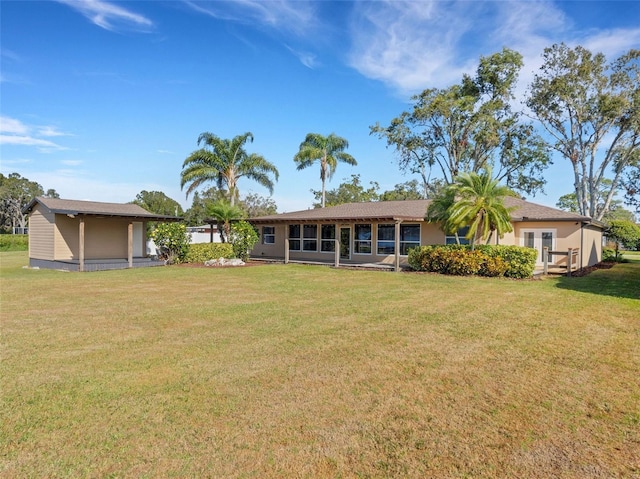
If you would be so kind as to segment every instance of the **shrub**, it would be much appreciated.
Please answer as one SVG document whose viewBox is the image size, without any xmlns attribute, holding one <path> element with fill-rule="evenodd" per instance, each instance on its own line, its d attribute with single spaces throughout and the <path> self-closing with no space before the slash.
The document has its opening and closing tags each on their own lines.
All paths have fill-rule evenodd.
<svg viewBox="0 0 640 479">
<path fill-rule="evenodd" d="M 190 244 L 184 260 L 186 263 L 203 263 L 206 261 L 222 258 L 230 258 L 234 257 L 232 245 L 228 243 L 201 243 L 197 244 Z"/>
<path fill-rule="evenodd" d="M 232 225 L 230 235 L 234 253 L 236 257 L 246 262 L 249 258 L 249 254 L 258 240 L 259 240 L 258 233 L 252 225 L 245 221 L 240 221 Z"/>
<path fill-rule="evenodd" d="M 158 223 L 150 235 L 156 245 L 161 251 L 161 255 L 169 264 L 174 263 L 178 263 L 183 262 L 189 247 L 190 236 L 186 231 L 186 225 L 179 223 Z"/>
<path fill-rule="evenodd" d="M 535 269 L 536 260 L 538 256 L 537 250 L 533 248 L 505 245 L 480 245 L 475 247 L 491 257 L 499 257 L 507 263 L 508 267 L 504 276 L 519 279 L 532 277 Z"/>
<path fill-rule="evenodd" d="M 482 263 L 486 260 L 487 256 L 477 250 L 449 249 L 449 253 L 448 274 L 455 275 L 461 275 L 465 276 L 470 275 L 476 275 L 480 271 Z"/>
<path fill-rule="evenodd" d="M 533 275 L 537 254 L 535 249 L 514 246 L 492 245 L 479 245 L 472 251 L 468 245 L 442 245 L 440 246 L 423 246 L 410 251 L 408 257 L 409 266 L 416 271 L 438 272 L 443 274 L 466 275 L 476 274 L 486 276 L 503 276 L 515 278 L 527 278 Z"/>
<path fill-rule="evenodd" d="M 0 234 L 0 251 L 28 251 L 28 235 L 20 234 Z"/>
<path fill-rule="evenodd" d="M 478 273 L 479 275 L 489 277 L 499 277 L 504 276 L 509 268 L 508 264 L 505 260 L 498 256 L 492 257 L 487 255 L 483 253 L 485 258 L 482 264 Z"/>
<path fill-rule="evenodd" d="M 610 248 L 603 248 L 602 253 L 602 261 L 605 262 L 615 262 L 617 261 L 617 257 L 616 252 L 614 249 Z"/>
</svg>

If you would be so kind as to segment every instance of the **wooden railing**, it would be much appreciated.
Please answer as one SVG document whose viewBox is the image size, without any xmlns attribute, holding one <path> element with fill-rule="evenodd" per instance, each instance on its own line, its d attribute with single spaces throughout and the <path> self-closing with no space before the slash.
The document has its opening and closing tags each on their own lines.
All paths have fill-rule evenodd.
<svg viewBox="0 0 640 479">
<path fill-rule="evenodd" d="M 579 248 L 568 248 L 568 251 L 550 251 L 548 247 L 543 247 L 543 271 L 545 275 L 548 274 L 549 258 L 553 256 L 567 256 L 567 262 L 566 266 L 567 272 L 567 276 L 571 276 L 575 263 L 575 269 L 578 270 L 579 260 Z"/>
</svg>

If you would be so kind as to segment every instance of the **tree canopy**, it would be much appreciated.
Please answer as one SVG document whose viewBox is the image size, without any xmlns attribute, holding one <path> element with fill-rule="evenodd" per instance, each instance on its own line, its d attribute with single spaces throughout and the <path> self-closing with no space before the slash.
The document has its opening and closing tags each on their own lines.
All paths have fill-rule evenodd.
<svg viewBox="0 0 640 479">
<path fill-rule="evenodd" d="M 320 178 L 322 183 L 321 198 L 321 207 L 325 207 L 325 182 L 331 179 L 335 171 L 338 162 L 342 162 L 352 165 L 357 165 L 357 161 L 349 154 L 345 152 L 349 145 L 347 140 L 332 133 L 327 136 L 315 133 L 309 133 L 300 145 L 298 153 L 293 157 L 298 170 L 304 169 L 319 161 L 320 166 Z"/>
<path fill-rule="evenodd" d="M 222 224 L 222 228 L 220 230 L 222 242 L 230 242 L 231 226 L 231 222 L 237 220 L 244 218 L 244 213 L 242 209 L 225 200 L 223 200 L 209 206 L 208 211 L 209 217 L 215 218 L 218 224 Z"/>
<path fill-rule="evenodd" d="M 248 141 L 253 142 L 253 134 L 249 132 L 237 136 L 230 140 L 221 138 L 209 132 L 204 132 L 198 138 L 198 145 L 204 144 L 204 148 L 194 151 L 183 163 L 183 169 L 181 173 L 181 188 L 188 185 L 187 196 L 201 186 L 211 181 L 215 182 L 219 189 L 226 188 L 231 206 L 235 205 L 238 195 L 237 183 L 240 178 L 245 177 L 253 180 L 273 193 L 274 184 L 273 177 L 277 182 L 279 175 L 277 168 L 262 156 L 255 153 L 247 153 L 244 146 Z"/>
<path fill-rule="evenodd" d="M 615 243 L 615 248 L 616 260 L 620 259 L 619 250 L 619 246 L 622 245 L 628 249 L 637 250 L 640 246 L 640 226 L 637 225 L 630 221 L 622 220 L 612 220 L 605 232 L 607 239 Z"/>
<path fill-rule="evenodd" d="M 492 177 L 492 173 L 490 169 L 478 173 L 471 172 L 459 174 L 454 183 L 443 192 L 438 200 L 434 200 L 427 211 L 427 219 L 442 222 L 445 232 L 452 232 L 464 227 L 468 227 L 467 239 L 471 240 L 472 246 L 480 240 L 489 242 L 494 232 L 500 237 L 513 230 L 511 222 L 510 211 L 504 204 L 504 196 L 514 196 L 513 190 L 500 184 L 498 180 Z"/>
<path fill-rule="evenodd" d="M 403 171 L 421 175 L 425 191 L 433 180 L 432 175 L 440 178 L 447 184 L 452 184 L 461 173 L 473 172 L 477 173 L 487 168 L 492 168 L 497 179 L 515 190 L 532 194 L 541 191 L 545 182 L 542 173 L 549 163 L 549 152 L 541 138 L 536 134 L 532 125 L 522 121 L 521 115 L 512 111 L 510 104 L 514 97 L 513 92 L 522 62 L 522 55 L 507 48 L 488 57 L 482 57 L 474 77 L 464 76 L 461 83 L 444 89 L 428 89 L 413 97 L 414 108 L 393 119 L 388 127 L 384 127 L 377 123 L 369 129 L 371 133 L 386 141 L 387 145 L 395 148 L 399 156 L 399 167 Z"/>
<path fill-rule="evenodd" d="M 158 191 L 149 191 L 143 190 L 137 194 L 135 199 L 131 202 L 140 206 L 150 212 L 162 215 L 182 216 L 184 213 L 180 204 L 176 201 L 169 197 L 165 193 Z"/>
<path fill-rule="evenodd" d="M 325 206 L 335 206 L 340 204 L 375 201 L 379 199 L 378 192 L 379 186 L 377 182 L 370 182 L 371 186 L 367 189 L 363 186 L 360 179 L 360 175 L 354 173 L 349 181 L 345 178 L 341 184 L 335 189 L 324 192 L 320 191 L 311 190 L 315 198 L 316 202 L 313 204 L 314 208 L 321 208 Z M 324 195 L 325 204 L 323 206 L 323 193 Z"/>
<path fill-rule="evenodd" d="M 379 197 L 379 201 L 407 200 L 426 199 L 426 194 L 416 179 L 395 185 L 393 190 L 383 192 Z"/>
<path fill-rule="evenodd" d="M 48 189 L 45 195 L 43 187 L 35 181 L 31 181 L 15 172 L 5 176 L 0 173 L 0 228 L 6 231 L 10 231 L 15 227 L 25 228 L 27 224 L 27 215 L 22 213 L 23 208 L 34 198 L 40 196 L 46 196 L 52 198 L 60 197 L 54 189 Z"/>
<path fill-rule="evenodd" d="M 632 174 L 631 169 L 638 168 L 640 139 L 640 50 L 631 50 L 609 64 L 602 53 L 595 54 L 581 46 L 571 48 L 564 44 L 557 44 L 545 49 L 543 56 L 544 61 L 530 88 L 527 105 L 546 131 L 550 139 L 547 144 L 570 162 L 573 170 L 573 184 L 580 214 L 601 220 L 609 207 L 612 199 L 619 185 L 632 187 L 628 174 Z M 606 175 L 611 175 L 611 181 L 603 201 L 599 201 Z"/>
</svg>

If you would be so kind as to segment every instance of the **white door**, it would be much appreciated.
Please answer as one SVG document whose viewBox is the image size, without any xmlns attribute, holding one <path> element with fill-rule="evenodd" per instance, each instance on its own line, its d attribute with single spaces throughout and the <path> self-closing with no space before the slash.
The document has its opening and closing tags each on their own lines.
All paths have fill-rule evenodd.
<svg viewBox="0 0 640 479">
<path fill-rule="evenodd" d="M 141 257 L 145 256 L 143 249 L 144 244 L 143 241 L 143 232 L 144 232 L 143 228 L 144 226 L 142 222 L 133 222 L 133 257 Z"/>
<path fill-rule="evenodd" d="M 537 266 L 541 266 L 544 262 L 543 255 L 543 248 L 547 247 L 549 251 L 555 250 L 556 244 L 556 229 L 521 229 L 521 245 L 527 247 L 535 248 L 538 252 L 536 263 Z M 550 258 L 550 263 L 553 263 L 553 258 Z"/>
</svg>

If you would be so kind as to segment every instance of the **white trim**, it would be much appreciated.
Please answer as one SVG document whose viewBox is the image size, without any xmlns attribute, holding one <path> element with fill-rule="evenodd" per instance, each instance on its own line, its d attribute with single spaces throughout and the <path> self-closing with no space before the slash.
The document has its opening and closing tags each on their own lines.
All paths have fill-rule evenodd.
<svg viewBox="0 0 640 479">
<path fill-rule="evenodd" d="M 402 227 L 405 226 L 418 226 L 419 230 L 418 240 L 417 245 L 418 248 L 422 245 L 422 224 L 420 223 L 401 223 L 400 226 L 400 231 L 402 231 Z M 401 257 L 408 257 L 408 254 L 402 254 L 401 249 L 402 251 L 401 244 L 403 243 L 407 244 L 408 243 L 413 244 L 417 243 L 413 241 L 402 241 L 402 239 L 400 239 L 398 246 L 399 251 Z"/>
<path fill-rule="evenodd" d="M 320 238 L 318 252 L 324 254 L 330 254 L 335 255 L 335 251 L 324 251 L 322 248 L 322 241 L 329 242 L 327 241 L 333 242 L 335 249 L 335 241 L 337 238 L 337 229 L 335 223 L 319 223 L 319 234 Z M 322 238 L 322 226 L 334 226 L 334 238 Z"/>
<path fill-rule="evenodd" d="M 538 256 L 536 260 L 536 265 L 538 266 L 543 265 L 542 251 L 543 247 L 542 240 L 542 233 L 552 233 L 552 239 L 551 246 L 550 250 L 555 250 L 557 242 L 557 228 L 520 228 L 520 246 L 527 246 L 525 242 L 525 233 L 534 233 L 534 247 L 538 252 Z"/>
<path fill-rule="evenodd" d="M 302 223 L 301 233 L 302 237 L 301 238 L 301 252 L 313 252 L 317 253 L 319 250 L 318 233 L 319 235 L 319 225 L 315 223 Z M 314 226 L 316 231 L 315 237 L 305 237 L 305 228 L 310 226 Z M 315 241 L 316 246 L 315 249 L 305 249 L 305 241 Z"/>
<path fill-rule="evenodd" d="M 263 225 L 262 228 L 262 244 L 265 245 L 273 245 L 275 244 L 276 234 L 276 228 L 275 226 L 267 225 Z M 273 229 L 273 233 L 266 234 L 265 232 L 265 228 L 271 228 Z M 273 241 L 267 242 L 266 240 L 267 237 L 271 237 Z"/>
</svg>

